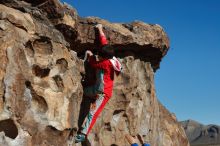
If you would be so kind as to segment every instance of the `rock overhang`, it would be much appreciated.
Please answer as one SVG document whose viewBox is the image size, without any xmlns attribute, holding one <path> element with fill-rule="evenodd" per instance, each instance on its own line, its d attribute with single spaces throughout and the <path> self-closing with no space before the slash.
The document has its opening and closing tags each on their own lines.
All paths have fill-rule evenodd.
<svg viewBox="0 0 220 146">
<path fill-rule="evenodd" d="M 22 3 L 27 7 L 21 11 L 27 11 L 32 14 L 34 18 L 39 19 L 36 13 L 36 8 L 44 12 L 47 19 L 62 33 L 66 41 L 70 44 L 70 48 L 78 53 L 78 56 L 82 56 L 87 49 L 94 49 L 98 47 L 97 39 L 96 33 L 94 28 L 95 24 L 100 23 L 104 26 L 104 30 L 107 36 L 109 43 L 115 48 L 116 52 L 116 56 L 121 57 L 125 57 L 131 55 L 138 59 L 151 63 L 152 67 L 155 71 L 159 68 L 161 60 L 166 55 L 168 51 L 170 46 L 168 37 L 164 30 L 160 25 L 156 24 L 148 24 L 140 21 L 136 21 L 129 23 L 110 23 L 109 21 L 101 19 L 97 17 L 88 17 L 84 18 L 80 17 L 75 9 L 66 3 L 62 4 L 59 0 L 42 0 L 38 1 L 30 0 L 26 0 Z M 7 4 L 14 8 L 21 10 L 21 2 L 18 0 L 13 1 L 3 0 L 1 3 Z M 26 6 L 29 5 L 29 7 Z"/>
</svg>

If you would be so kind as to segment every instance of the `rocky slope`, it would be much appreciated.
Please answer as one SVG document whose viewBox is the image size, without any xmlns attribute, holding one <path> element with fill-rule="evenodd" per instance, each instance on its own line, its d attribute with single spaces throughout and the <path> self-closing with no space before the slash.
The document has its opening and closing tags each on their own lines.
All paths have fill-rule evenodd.
<svg viewBox="0 0 220 146">
<path fill-rule="evenodd" d="M 181 123 L 185 130 L 187 136 L 190 142 L 190 145 L 193 146 L 220 146 L 220 126 L 216 125 L 204 125 L 195 121 L 191 120 L 186 120 L 188 121 L 182 121 Z"/>
<path fill-rule="evenodd" d="M 149 140 L 152 146 L 189 146 L 188 141 L 182 128 L 174 117 L 157 101 L 154 84 L 154 73 L 159 67 L 160 61 L 167 53 L 169 46 L 169 41 L 167 36 L 163 30 L 159 25 L 151 25 L 140 22 L 135 22 L 128 24 L 111 23 L 105 20 L 93 17 L 87 18 L 81 18 L 74 9 L 67 5 L 62 4 L 56 0 L 41 0 L 37 1 L 31 0 L 1 0 L 0 3 L 0 116 L 0 145 L 9 146 L 63 146 L 67 144 L 67 140 L 71 127 L 76 132 L 89 103 L 88 99 L 83 98 L 83 88 L 81 82 L 82 74 L 85 74 L 82 58 L 84 53 L 87 48 L 94 49 L 99 46 L 96 39 L 97 32 L 94 29 L 94 24 L 99 23 L 103 24 L 110 43 L 117 49 L 116 52 L 123 65 L 123 73 L 115 79 L 114 91 L 113 96 L 101 115 L 88 138 L 89 142 L 81 145 L 106 146 L 127 146 L 128 144 L 124 137 L 125 132 L 134 135 L 140 135 Z"/>
</svg>

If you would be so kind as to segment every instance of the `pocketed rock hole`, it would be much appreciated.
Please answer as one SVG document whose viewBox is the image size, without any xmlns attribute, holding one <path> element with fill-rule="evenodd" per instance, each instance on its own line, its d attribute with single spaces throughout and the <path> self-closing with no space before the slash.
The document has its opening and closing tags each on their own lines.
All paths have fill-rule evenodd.
<svg viewBox="0 0 220 146">
<path fill-rule="evenodd" d="M 25 45 L 25 46 L 28 56 L 33 57 L 34 57 L 34 50 L 32 44 L 31 40 L 30 42 L 29 40 Z"/>
<path fill-rule="evenodd" d="M 40 54 L 47 55 L 51 55 L 53 52 L 51 40 L 47 37 L 41 37 L 41 38 L 36 40 L 33 42 L 33 46 L 35 53 Z"/>
<path fill-rule="evenodd" d="M 116 115 L 120 113 L 126 111 L 124 110 L 115 110 L 113 113 L 113 115 Z"/>
<path fill-rule="evenodd" d="M 43 78 L 49 75 L 50 71 L 50 69 L 48 68 L 43 69 L 37 65 L 33 65 L 32 70 L 33 74 L 38 77 Z"/>
<path fill-rule="evenodd" d="M 18 130 L 16 125 L 15 124 L 13 120 L 9 119 L 1 121 L 0 122 L 0 132 L 4 132 L 5 134 L 5 136 L 9 137 L 13 139 L 14 139 L 16 138 L 18 134 Z"/>
<path fill-rule="evenodd" d="M 110 122 L 106 123 L 105 124 L 105 129 L 109 130 L 107 131 L 112 131 Z"/>
<path fill-rule="evenodd" d="M 59 76 L 61 75 L 57 75 L 52 78 L 55 80 L 55 81 L 59 91 L 63 91 L 64 87 L 63 81 L 61 77 Z"/>
<path fill-rule="evenodd" d="M 50 125 L 46 127 L 46 130 L 48 134 L 52 134 L 54 136 L 62 136 L 63 132 L 58 130 L 54 127 Z"/>
<path fill-rule="evenodd" d="M 63 58 L 59 59 L 56 61 L 56 63 L 59 67 L 60 68 L 60 72 L 64 73 L 67 69 L 68 67 L 68 62 Z"/>
<path fill-rule="evenodd" d="M 36 94 L 31 96 L 33 96 L 32 99 L 32 106 L 36 106 L 34 107 L 36 108 L 38 112 L 45 113 L 47 112 L 48 108 L 47 104 L 45 100 L 42 96 L 40 96 L 35 93 Z"/>
</svg>

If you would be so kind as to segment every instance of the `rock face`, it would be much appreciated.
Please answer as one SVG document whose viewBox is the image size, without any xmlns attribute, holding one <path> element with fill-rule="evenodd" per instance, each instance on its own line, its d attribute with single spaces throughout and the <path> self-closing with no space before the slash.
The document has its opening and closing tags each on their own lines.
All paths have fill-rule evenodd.
<svg viewBox="0 0 220 146">
<path fill-rule="evenodd" d="M 187 136 L 190 142 L 190 145 L 193 146 L 220 146 L 220 126 L 216 125 L 204 125 L 192 120 L 182 121 L 181 123 L 185 130 Z"/>
<path fill-rule="evenodd" d="M 184 130 L 181 125 L 181 124 L 176 123 L 177 120 L 174 114 L 169 113 L 169 112 L 163 105 L 159 103 L 160 115 L 160 127 L 159 135 L 161 140 L 158 145 L 169 145 L 178 146 L 182 145 L 186 146 L 188 145 L 188 141 L 186 141 L 186 138 Z"/>
<path fill-rule="evenodd" d="M 1 99 L 0 130 L 5 132 L 5 137 L 0 141 L 1 145 L 25 146 L 34 145 L 61 145 L 65 142 L 64 138 L 68 136 L 69 132 L 66 128 L 77 127 L 77 119 L 79 112 L 82 93 L 81 77 L 80 73 L 82 62 L 77 58 L 76 53 L 70 51 L 61 33 L 53 27 L 35 19 L 29 14 L 1 5 L 0 6 L 0 53 L 1 62 L 0 69 L 1 80 L 0 83 Z"/>
<path fill-rule="evenodd" d="M 115 79 L 114 90 L 113 96 L 98 119 L 96 124 L 88 137 L 91 146 L 125 146 L 129 145 L 123 136 L 127 133 L 134 135 L 141 135 L 150 142 L 152 146 L 189 146 L 188 141 L 182 128 L 178 123 L 174 116 L 169 113 L 158 101 L 156 97 L 154 85 L 154 74 L 163 56 L 167 53 L 169 46 L 169 41 L 163 29 L 158 25 L 151 25 L 140 22 L 134 22 L 130 24 L 124 24 L 112 23 L 95 17 L 85 18 L 80 18 L 75 10 L 66 4 L 64 5 L 56 0 L 41 0 L 37 1 L 27 0 L 23 1 L 17 0 L 0 0 L 0 58 L 1 62 L 0 67 L 0 145 L 9 146 L 66 146 L 71 127 L 76 131 L 80 125 L 79 114 L 86 112 L 86 108 L 82 108 L 84 103 L 90 102 L 82 98 L 83 94 L 83 88 L 81 82 L 81 75 L 85 73 L 82 58 L 85 51 L 88 47 L 90 50 L 100 47 L 96 40 L 97 34 L 94 28 L 94 24 L 101 23 L 104 25 L 104 30 L 108 37 L 109 42 L 117 49 L 116 53 L 123 65 L 123 73 Z"/>
</svg>

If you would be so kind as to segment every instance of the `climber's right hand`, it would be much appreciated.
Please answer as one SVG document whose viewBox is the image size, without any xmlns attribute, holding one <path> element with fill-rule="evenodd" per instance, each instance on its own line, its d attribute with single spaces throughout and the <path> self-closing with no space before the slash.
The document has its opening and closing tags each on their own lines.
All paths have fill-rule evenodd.
<svg viewBox="0 0 220 146">
<path fill-rule="evenodd" d="M 102 24 L 98 24 L 94 27 L 98 29 L 99 29 L 99 30 L 103 28 Z"/>
</svg>

